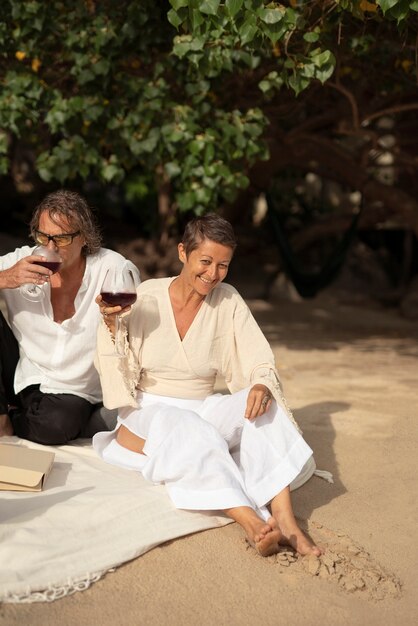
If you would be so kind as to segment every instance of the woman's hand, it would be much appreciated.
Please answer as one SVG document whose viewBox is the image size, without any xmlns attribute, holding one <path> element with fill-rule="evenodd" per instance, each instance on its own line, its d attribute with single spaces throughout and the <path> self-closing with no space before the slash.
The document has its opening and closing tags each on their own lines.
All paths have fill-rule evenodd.
<svg viewBox="0 0 418 626">
<path fill-rule="evenodd" d="M 272 399 L 272 395 L 269 388 L 262 384 L 256 384 L 250 389 L 247 400 L 247 404 L 245 414 L 245 418 L 250 419 L 254 419 L 262 415 L 268 411 L 271 405 Z"/>
</svg>

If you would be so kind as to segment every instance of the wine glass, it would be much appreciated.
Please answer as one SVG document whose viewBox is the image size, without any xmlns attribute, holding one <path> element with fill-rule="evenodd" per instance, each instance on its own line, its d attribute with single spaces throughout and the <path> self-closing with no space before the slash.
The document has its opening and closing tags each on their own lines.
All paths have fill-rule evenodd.
<svg viewBox="0 0 418 626">
<path fill-rule="evenodd" d="M 31 256 L 43 256 L 45 260 L 35 261 L 32 264 L 46 267 L 54 273 L 57 272 L 62 262 L 62 259 L 55 249 L 40 245 L 32 251 Z M 42 300 L 45 296 L 45 291 L 44 287 L 46 283 L 40 285 L 29 283 L 21 286 L 19 290 L 22 296 L 29 301 L 38 302 Z"/>
<path fill-rule="evenodd" d="M 127 266 L 121 269 L 113 267 L 107 270 L 101 289 L 100 294 L 104 303 L 110 307 L 120 306 L 123 308 L 131 305 L 136 301 L 137 297 L 136 289 L 138 282 L 135 278 L 133 273 Z M 119 314 L 115 315 L 114 353 L 106 356 L 115 356 L 119 357 L 126 356 L 120 346 L 120 321 Z"/>
</svg>

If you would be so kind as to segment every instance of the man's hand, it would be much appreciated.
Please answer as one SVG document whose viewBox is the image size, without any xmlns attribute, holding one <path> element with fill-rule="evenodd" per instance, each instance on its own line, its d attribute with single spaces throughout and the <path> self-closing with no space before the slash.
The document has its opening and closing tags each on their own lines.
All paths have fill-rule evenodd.
<svg viewBox="0 0 418 626">
<path fill-rule="evenodd" d="M 45 261 L 45 257 L 37 255 L 30 255 L 18 261 L 16 264 L 9 268 L 0 272 L 0 288 L 5 289 L 14 289 L 26 284 L 36 284 L 41 285 L 48 281 L 53 272 L 45 267 L 35 264 L 35 262 Z"/>
</svg>

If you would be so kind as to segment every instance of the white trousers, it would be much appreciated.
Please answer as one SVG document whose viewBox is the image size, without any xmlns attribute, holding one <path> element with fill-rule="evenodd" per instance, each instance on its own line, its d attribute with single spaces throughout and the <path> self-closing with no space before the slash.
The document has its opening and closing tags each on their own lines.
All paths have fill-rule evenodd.
<svg viewBox="0 0 418 626">
<path fill-rule="evenodd" d="M 284 488 L 294 482 L 297 488 L 310 477 L 315 469 L 311 450 L 281 407 L 273 400 L 267 413 L 253 421 L 244 418 L 249 388 L 230 395 L 214 394 L 203 400 L 178 399 L 138 392 L 139 409 L 127 407 L 120 410 L 115 431 L 97 433 L 93 438 L 93 447 L 104 460 L 112 464 L 141 472 L 145 479 L 155 484 L 164 484 L 176 508 L 196 510 L 219 510 L 248 505 L 266 519 L 269 515 L 265 505 Z M 135 453 L 120 446 L 116 440 L 116 432 L 121 424 L 145 441 L 144 454 Z"/>
</svg>

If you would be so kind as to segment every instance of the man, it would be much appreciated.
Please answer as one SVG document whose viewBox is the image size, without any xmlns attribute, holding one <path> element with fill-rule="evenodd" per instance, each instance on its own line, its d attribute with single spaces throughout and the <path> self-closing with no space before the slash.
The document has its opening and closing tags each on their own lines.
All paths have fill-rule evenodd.
<svg viewBox="0 0 418 626">
<path fill-rule="evenodd" d="M 96 344 L 96 333 L 100 315 L 95 299 L 98 295 L 107 270 L 111 267 L 124 267 L 127 263 L 139 283 L 138 269 L 118 253 L 101 247 L 101 237 L 92 212 L 83 198 L 75 192 L 61 190 L 50 194 L 36 207 L 30 225 L 31 235 L 35 242 L 57 250 L 62 260 L 59 270 L 54 274 L 48 269 L 33 262 L 39 259 L 32 254 L 33 247 L 24 246 L 0 258 L 0 286 L 7 308 L 10 328 L 0 312 L 0 435 L 14 435 L 40 443 L 53 445 L 64 444 L 83 434 L 94 410 L 101 405 L 102 396 L 99 377 L 93 363 Z M 45 286 L 47 296 L 41 301 L 30 302 L 21 295 L 19 287 L 27 282 Z M 103 430 L 103 423 L 97 428 Z"/>
</svg>

